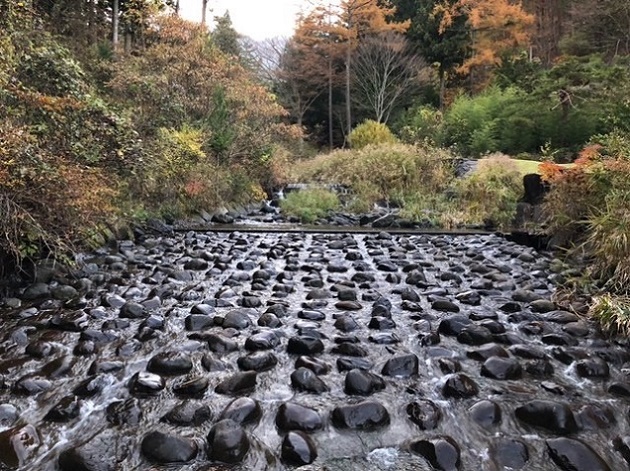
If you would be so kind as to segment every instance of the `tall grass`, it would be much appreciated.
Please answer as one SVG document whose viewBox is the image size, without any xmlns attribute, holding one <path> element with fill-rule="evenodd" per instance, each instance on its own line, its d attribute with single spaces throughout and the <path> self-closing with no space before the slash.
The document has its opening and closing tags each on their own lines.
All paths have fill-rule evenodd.
<svg viewBox="0 0 630 471">
<path fill-rule="evenodd" d="M 289 193 L 285 199 L 281 201 L 281 208 L 285 214 L 297 217 L 304 223 L 312 223 L 333 211 L 339 209 L 340 203 L 338 196 L 334 193 L 328 190 L 322 189 L 309 189 L 300 191 Z"/>
</svg>

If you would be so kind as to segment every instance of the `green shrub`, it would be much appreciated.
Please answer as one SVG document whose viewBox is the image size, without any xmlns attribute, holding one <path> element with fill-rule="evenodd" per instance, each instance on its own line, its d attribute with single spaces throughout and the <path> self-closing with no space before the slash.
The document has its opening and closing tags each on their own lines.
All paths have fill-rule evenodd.
<svg viewBox="0 0 630 471">
<path fill-rule="evenodd" d="M 311 223 L 322 217 L 326 216 L 329 212 L 337 210 L 340 206 L 340 202 L 338 196 L 333 192 L 323 189 L 309 189 L 290 193 L 281 202 L 281 210 L 288 215 L 298 217 L 303 223 Z"/>
<path fill-rule="evenodd" d="M 611 334 L 620 334 L 627 337 L 630 336 L 630 298 L 623 296 L 616 296 L 609 293 L 605 293 L 600 296 L 593 297 L 593 302 L 589 310 L 589 314 L 600 324 L 603 330 Z"/>
<path fill-rule="evenodd" d="M 350 144 L 353 149 L 360 149 L 368 145 L 391 144 L 396 142 L 396 138 L 387 126 L 388 125 L 371 120 L 366 120 L 352 131 L 349 136 L 349 140 Z"/>
<path fill-rule="evenodd" d="M 342 184 L 351 188 L 354 196 L 353 209 L 363 211 L 371 209 L 376 201 L 385 201 L 402 203 L 414 194 L 436 194 L 444 191 L 453 178 L 453 156 L 446 150 L 427 145 L 384 144 L 377 146 L 368 146 L 361 149 L 341 150 L 319 156 L 313 159 L 299 163 L 296 167 L 295 176 L 296 180 L 324 183 Z"/>
<path fill-rule="evenodd" d="M 474 172 L 454 184 L 454 190 L 457 206 L 461 212 L 468 215 L 465 219 L 468 224 L 482 224 L 500 227 L 509 227 L 515 215 L 516 205 L 522 194 L 522 176 L 515 162 L 503 155 L 497 154 L 480 160 Z"/>
<path fill-rule="evenodd" d="M 440 145 L 443 140 L 443 116 L 440 111 L 430 107 L 424 106 L 419 106 L 410 110 L 400 121 L 398 134 L 403 142 L 410 144 L 420 143 L 427 141 L 434 145 Z"/>
</svg>

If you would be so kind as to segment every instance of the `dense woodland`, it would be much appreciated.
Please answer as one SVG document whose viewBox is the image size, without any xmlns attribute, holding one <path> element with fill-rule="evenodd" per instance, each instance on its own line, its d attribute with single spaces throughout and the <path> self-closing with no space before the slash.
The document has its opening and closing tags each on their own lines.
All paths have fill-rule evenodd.
<svg viewBox="0 0 630 471">
<path fill-rule="evenodd" d="M 294 36 L 257 42 L 237 34 L 228 15 L 212 18 L 208 0 L 199 0 L 202 24 L 189 23 L 178 16 L 179 0 L 0 0 L 0 247 L 5 274 L 32 258 L 52 255 L 68 261 L 72 250 L 102 244 L 104 235 L 152 217 L 172 219 L 261 200 L 292 179 L 345 183 L 357 196 L 349 209 L 366 210 L 376 201 L 395 202 L 410 219 L 427 219 L 446 227 L 475 223 L 509 225 L 521 191 L 522 161 L 545 160 L 539 171 L 553 186 L 546 202 L 546 230 L 560 235 L 564 244 L 578 247 L 592 279 L 605 280 L 595 287 L 627 296 L 630 276 L 630 4 L 625 0 L 346 0 L 314 3 L 298 19 Z M 454 179 L 453 163 L 460 158 L 484 158 L 476 173 L 464 179 Z M 297 206 L 337 205 L 328 195 L 312 195 Z M 569 169 L 555 165 L 576 161 Z"/>
</svg>

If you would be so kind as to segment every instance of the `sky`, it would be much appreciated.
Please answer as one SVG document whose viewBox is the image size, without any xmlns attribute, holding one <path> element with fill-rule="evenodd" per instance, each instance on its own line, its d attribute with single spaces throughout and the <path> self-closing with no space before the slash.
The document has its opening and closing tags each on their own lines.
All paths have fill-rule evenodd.
<svg viewBox="0 0 630 471">
<path fill-rule="evenodd" d="M 235 28 L 238 32 L 257 40 L 280 36 L 288 37 L 292 35 L 298 13 L 314 2 L 307 0 L 209 0 L 209 11 L 207 19 L 210 25 L 214 16 L 222 16 L 228 10 Z M 185 18 L 196 21 L 201 21 L 202 0 L 180 0 L 181 15 Z"/>
</svg>

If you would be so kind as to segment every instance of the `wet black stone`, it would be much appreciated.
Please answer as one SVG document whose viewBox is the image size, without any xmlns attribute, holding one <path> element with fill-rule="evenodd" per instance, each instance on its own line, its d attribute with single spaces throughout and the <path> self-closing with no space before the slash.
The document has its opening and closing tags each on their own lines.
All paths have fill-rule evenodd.
<svg viewBox="0 0 630 471">
<path fill-rule="evenodd" d="M 229 419 L 225 419 L 219 421 L 213 426 L 208 435 L 208 455 L 211 460 L 232 464 L 238 463 L 243 460 L 250 448 L 250 442 L 244 430 L 235 422 Z"/>
<path fill-rule="evenodd" d="M 191 314 L 210 316 L 215 312 L 215 308 L 213 306 L 206 304 L 202 303 L 196 305 L 191 308 Z"/>
<path fill-rule="evenodd" d="M 416 303 L 420 302 L 420 297 L 417 292 L 413 289 L 409 287 L 405 287 L 401 290 L 400 295 L 402 300 Z"/>
<path fill-rule="evenodd" d="M 502 419 L 501 407 L 495 402 L 487 400 L 482 400 L 473 405 L 469 410 L 471 418 L 479 425 L 485 428 L 487 428 L 500 423 Z"/>
<path fill-rule="evenodd" d="M 141 444 L 141 450 L 143 455 L 150 461 L 154 463 L 164 464 L 169 463 L 181 463 L 190 461 L 196 456 L 198 449 L 194 441 L 173 435 L 169 435 L 158 431 L 154 431 L 145 435 Z"/>
<path fill-rule="evenodd" d="M 203 330 L 208 329 L 214 326 L 214 318 L 206 315 L 198 314 L 191 314 L 185 318 L 185 326 L 186 330 L 191 331 L 199 331 Z"/>
<path fill-rule="evenodd" d="M 116 401 L 109 404 L 106 409 L 106 417 L 107 421 L 114 425 L 120 425 L 137 426 L 141 420 L 143 415 L 140 405 L 137 399 L 128 399 L 124 401 Z"/>
<path fill-rule="evenodd" d="M 541 337 L 541 341 L 546 344 L 549 345 L 570 346 L 574 346 L 578 345 L 578 340 L 568 334 L 562 333 L 552 333 L 550 334 L 544 335 Z"/>
<path fill-rule="evenodd" d="M 365 348 L 360 345 L 353 343 L 348 342 L 344 342 L 332 348 L 331 352 L 337 354 L 348 356 L 360 357 L 364 357 L 368 356 L 369 352 Z"/>
<path fill-rule="evenodd" d="M 616 382 L 609 385 L 608 392 L 614 395 L 622 397 L 630 397 L 630 382 Z"/>
<path fill-rule="evenodd" d="M 420 399 L 420 400 L 411 403 L 406 406 L 406 411 L 408 418 L 422 430 L 431 430 L 436 428 L 442 418 L 442 411 L 433 401 Z"/>
<path fill-rule="evenodd" d="M 124 304 L 120 309 L 119 317 L 123 318 L 134 319 L 142 319 L 146 317 L 148 313 L 144 306 L 142 304 L 131 301 Z"/>
<path fill-rule="evenodd" d="M 539 360 L 528 362 L 525 366 L 525 371 L 532 376 L 539 378 L 547 378 L 552 377 L 555 371 L 553 366 L 550 361 L 545 359 L 546 360 Z"/>
<path fill-rule="evenodd" d="M 630 463 L 630 436 L 619 436 L 614 439 L 613 442 L 614 449 L 620 453 L 626 461 L 626 462 Z"/>
<path fill-rule="evenodd" d="M 576 432 L 578 428 L 574 415 L 568 405 L 562 403 L 544 400 L 535 400 L 516 408 L 515 413 L 516 417 L 523 422 L 529 425 L 542 428 L 557 434 L 563 435 Z"/>
<path fill-rule="evenodd" d="M 457 336 L 457 340 L 461 343 L 468 345 L 480 345 L 489 343 L 493 342 L 493 336 L 491 331 L 484 327 L 475 324 L 471 324 L 463 329 Z"/>
<path fill-rule="evenodd" d="M 566 324 L 573 323 L 579 321 L 579 317 L 571 312 L 563 311 L 558 311 L 548 312 L 543 318 L 548 322 L 552 322 L 562 324 Z"/>
<path fill-rule="evenodd" d="M 546 313 L 552 311 L 556 309 L 556 305 L 552 301 L 543 299 L 533 300 L 529 305 L 529 307 L 532 312 L 541 313 Z"/>
<path fill-rule="evenodd" d="M 219 394 L 230 395 L 244 395 L 252 392 L 255 390 L 257 378 L 257 373 L 254 371 L 248 371 L 236 373 L 220 382 L 215 388 L 215 392 Z"/>
<path fill-rule="evenodd" d="M 348 315 L 340 315 L 336 320 L 334 324 L 335 328 L 343 332 L 350 332 L 356 330 L 360 328 L 360 326 L 352 316 Z"/>
<path fill-rule="evenodd" d="M 390 317 L 372 316 L 368 325 L 369 329 L 382 330 L 388 330 L 396 328 L 396 324 L 393 319 L 389 318 Z"/>
<path fill-rule="evenodd" d="M 479 306 L 481 303 L 481 295 L 478 291 L 472 290 L 459 293 L 455 296 L 456 300 L 463 304 L 474 306 Z"/>
<path fill-rule="evenodd" d="M 413 270 L 408 273 L 404 283 L 422 288 L 426 286 L 427 281 L 425 276 L 423 272 L 419 270 Z"/>
<path fill-rule="evenodd" d="M 479 349 L 467 352 L 467 357 L 477 361 L 485 361 L 492 357 L 509 358 L 508 352 L 502 347 L 498 345 L 494 344 L 490 344 L 479 348 Z"/>
<path fill-rule="evenodd" d="M 446 436 L 439 436 L 432 438 L 413 441 L 410 445 L 410 450 L 414 453 L 424 457 L 435 469 L 445 471 L 456 471 L 460 469 L 461 464 L 459 447 L 455 441 L 450 437 Z"/>
<path fill-rule="evenodd" d="M 296 360 L 295 364 L 295 368 L 305 367 L 313 371 L 317 375 L 323 375 L 328 374 L 330 370 L 330 366 L 322 360 L 313 357 L 305 356 L 301 356 Z"/>
<path fill-rule="evenodd" d="M 609 366 L 603 359 L 596 357 L 587 359 L 576 362 L 576 371 L 579 376 L 585 378 L 600 378 L 604 379 L 609 377 Z"/>
<path fill-rule="evenodd" d="M 485 361 L 481 368 L 481 375 L 494 379 L 501 380 L 508 380 L 519 379 L 522 375 L 522 368 L 518 360 L 513 358 L 491 357 Z"/>
<path fill-rule="evenodd" d="M 320 300 L 327 299 L 332 297 L 332 293 L 330 291 L 323 289 L 314 289 L 307 293 L 306 298 L 308 300 Z"/>
<path fill-rule="evenodd" d="M 233 328 L 238 330 L 242 330 L 247 328 L 252 325 L 251 316 L 258 316 L 258 312 L 253 309 L 245 308 L 233 310 L 227 313 L 223 321 L 222 326 L 224 328 Z"/>
<path fill-rule="evenodd" d="M 202 357 L 201 362 L 203 368 L 210 372 L 223 371 L 227 369 L 227 367 L 225 363 L 219 359 L 216 358 L 210 354 L 207 354 Z"/>
<path fill-rule="evenodd" d="M 508 348 L 510 353 L 521 358 L 528 359 L 535 359 L 539 360 L 547 358 L 544 350 L 531 345 L 514 345 Z"/>
<path fill-rule="evenodd" d="M 349 358 L 338 358 L 336 362 L 337 367 L 340 372 L 349 371 L 353 369 L 370 370 L 374 366 L 373 362 L 367 359 L 358 357 L 353 357 Z"/>
<path fill-rule="evenodd" d="M 240 301 L 241 306 L 245 307 L 246 308 L 257 308 L 261 306 L 262 306 L 262 301 L 259 297 L 255 296 L 244 296 Z"/>
<path fill-rule="evenodd" d="M 272 349 L 279 345 L 280 340 L 276 334 L 272 331 L 264 331 L 253 335 L 247 338 L 245 342 L 245 349 L 250 351 L 265 350 Z"/>
<path fill-rule="evenodd" d="M 349 311 L 356 311 L 362 309 L 362 304 L 357 301 L 352 301 L 346 300 L 348 301 L 340 301 L 336 303 L 335 302 L 335 307 L 340 310 Z"/>
<path fill-rule="evenodd" d="M 218 420 L 223 420 L 228 419 L 242 426 L 257 423 L 262 416 L 262 409 L 258 401 L 248 397 L 240 397 L 230 402 L 221 413 Z"/>
<path fill-rule="evenodd" d="M 262 327 L 275 328 L 281 327 L 282 323 L 279 318 L 274 313 L 266 312 L 259 317 L 257 324 Z"/>
<path fill-rule="evenodd" d="M 439 311 L 446 312 L 452 312 L 456 313 L 460 311 L 459 306 L 451 301 L 444 299 L 437 299 L 431 304 L 432 309 Z"/>
<path fill-rule="evenodd" d="M 174 425 L 185 426 L 199 426 L 212 419 L 212 413 L 209 407 L 205 405 L 198 405 L 191 402 L 187 401 L 177 405 L 164 415 L 161 420 Z"/>
<path fill-rule="evenodd" d="M 489 451 L 494 463 L 501 469 L 521 470 L 529 460 L 529 452 L 526 444 L 520 440 L 508 438 L 501 438 L 492 442 Z"/>
<path fill-rule="evenodd" d="M 310 320 L 315 321 L 321 321 L 325 320 L 326 317 L 324 313 L 320 311 L 314 310 L 302 310 L 298 312 L 298 317 L 302 319 Z"/>
<path fill-rule="evenodd" d="M 324 344 L 319 338 L 311 337 L 293 337 L 289 339 L 287 347 L 287 351 L 289 354 L 306 355 L 311 355 L 323 352 L 324 348 Z"/>
<path fill-rule="evenodd" d="M 499 307 L 500 310 L 506 313 L 514 313 L 519 312 L 523 309 L 520 303 L 512 301 L 510 301 L 505 303 Z"/>
<path fill-rule="evenodd" d="M 441 321 L 437 330 L 442 334 L 450 336 L 456 336 L 460 334 L 466 327 L 472 324 L 472 321 L 467 317 L 463 315 L 456 315 L 445 318 Z"/>
<path fill-rule="evenodd" d="M 45 415 L 44 420 L 56 422 L 67 422 L 78 417 L 80 413 L 81 404 L 77 396 L 71 395 L 63 398 Z"/>
<path fill-rule="evenodd" d="M 44 358 L 48 357 L 54 353 L 55 349 L 52 344 L 47 342 L 35 341 L 28 344 L 25 350 L 26 354 L 35 358 Z"/>
<path fill-rule="evenodd" d="M 178 383 L 173 386 L 173 392 L 178 395 L 187 396 L 195 396 L 203 394 L 207 390 L 209 386 L 209 381 L 207 377 L 198 377 L 189 379 L 182 381 Z"/>
<path fill-rule="evenodd" d="M 131 377 L 129 384 L 130 393 L 140 396 L 149 395 L 155 395 L 165 388 L 165 380 L 160 376 L 156 374 L 145 372 L 138 372 Z"/>
<path fill-rule="evenodd" d="M 26 376 L 21 378 L 13 385 L 12 392 L 16 394 L 29 396 L 38 394 L 41 392 L 49 390 L 53 387 L 53 383 L 46 379 L 34 377 L 30 377 Z"/>
<path fill-rule="evenodd" d="M 418 358 L 415 354 L 407 354 L 393 357 L 388 360 L 383 367 L 382 374 L 386 376 L 397 377 L 409 377 L 418 374 L 418 367 L 419 363 Z"/>
<path fill-rule="evenodd" d="M 520 289 L 516 289 L 512 294 L 512 300 L 519 302 L 525 302 L 530 303 L 537 300 L 542 299 L 542 296 L 530 290 Z"/>
<path fill-rule="evenodd" d="M 359 395 L 368 396 L 385 388 L 385 383 L 383 379 L 377 375 L 361 369 L 353 369 L 346 374 L 344 386 L 344 392 L 349 395 Z"/>
<path fill-rule="evenodd" d="M 220 354 L 236 351 L 239 349 L 238 343 L 235 341 L 222 335 L 216 334 L 208 334 L 202 338 L 207 341 L 210 351 Z"/>
<path fill-rule="evenodd" d="M 317 452 L 315 444 L 309 436 L 302 432 L 296 432 L 292 431 L 285 436 L 282 443 L 281 452 L 282 461 L 293 466 L 301 466 L 311 464 L 317 457 Z"/>
<path fill-rule="evenodd" d="M 469 377 L 462 373 L 457 373 L 450 376 L 446 381 L 442 389 L 442 394 L 447 398 L 467 398 L 475 396 L 479 393 L 479 388 L 475 382 Z"/>
<path fill-rule="evenodd" d="M 335 427 L 345 429 L 345 428 L 361 430 L 370 430 L 390 424 L 390 417 L 386 408 L 378 402 L 371 401 L 368 401 L 357 404 L 337 407 L 332 410 L 332 422 Z"/>
<path fill-rule="evenodd" d="M 611 469 L 605 461 L 587 444 L 579 440 L 566 438 L 561 438 L 551 439 L 546 441 L 547 449 L 552 460 L 559 468 L 565 471 L 610 471 Z"/>
<path fill-rule="evenodd" d="M 301 367 L 295 370 L 291 375 L 291 383 L 293 388 L 299 391 L 314 393 L 321 393 L 329 390 L 328 386 L 311 370 L 307 368 Z"/>
<path fill-rule="evenodd" d="M 430 332 L 424 333 L 418 335 L 420 345 L 425 346 L 431 346 L 439 344 L 441 341 L 440 333 L 436 332 Z"/>
<path fill-rule="evenodd" d="M 256 371 L 260 372 L 272 370 L 276 366 L 278 361 L 276 356 L 270 352 L 262 352 L 258 353 L 254 353 L 238 358 L 237 363 L 240 369 L 246 371 Z"/>
<path fill-rule="evenodd" d="M 298 430 L 306 432 L 312 432 L 323 428 L 323 422 L 319 413 L 314 409 L 293 403 L 284 403 L 279 408 L 276 417 L 276 425 L 278 429 L 284 432 Z"/>
<path fill-rule="evenodd" d="M 450 358 L 438 358 L 438 365 L 441 371 L 445 374 L 449 374 L 456 373 L 461 371 L 461 364 L 458 360 Z"/>
<path fill-rule="evenodd" d="M 173 376 L 186 374 L 192 370 L 193 365 L 189 356 L 183 353 L 177 352 L 163 352 L 152 357 L 147 364 L 147 370 L 150 372 L 163 375 Z"/>
</svg>

